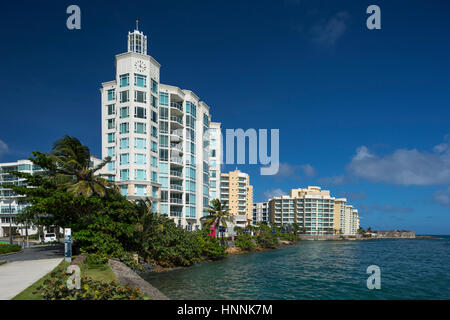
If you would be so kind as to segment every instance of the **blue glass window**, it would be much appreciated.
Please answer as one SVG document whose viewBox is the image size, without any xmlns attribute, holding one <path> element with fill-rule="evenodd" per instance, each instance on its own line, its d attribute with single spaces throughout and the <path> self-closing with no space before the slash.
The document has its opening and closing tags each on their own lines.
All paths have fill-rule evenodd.
<svg viewBox="0 0 450 320">
<path fill-rule="evenodd" d="M 140 165 L 146 164 L 146 156 L 147 155 L 143 154 L 136 153 L 135 156 L 135 164 L 142 164 Z"/>
<path fill-rule="evenodd" d="M 120 75 L 119 79 L 120 77 L 119 84 L 120 82 L 120 87 L 125 87 L 129 85 L 129 74 L 122 74 L 124 75 Z"/>
<path fill-rule="evenodd" d="M 158 83 L 153 79 L 151 79 L 151 91 L 156 94 L 158 93 Z"/>
<path fill-rule="evenodd" d="M 107 91 L 107 95 L 108 101 L 112 101 L 115 100 L 115 89 L 111 89 Z"/>
<path fill-rule="evenodd" d="M 108 133 L 108 143 L 116 142 L 115 141 L 115 134 L 113 133 Z"/>
<path fill-rule="evenodd" d="M 121 170 L 120 171 L 120 178 L 122 181 L 129 180 L 129 170 L 127 169 L 123 169 Z"/>
<path fill-rule="evenodd" d="M 120 149 L 128 149 L 129 147 L 129 138 L 121 138 L 119 143 L 120 147 Z"/>
<path fill-rule="evenodd" d="M 146 149 L 146 139 L 144 138 L 135 138 L 135 148 L 138 149 L 142 149 L 140 150 Z"/>
<path fill-rule="evenodd" d="M 168 93 L 160 92 L 159 97 L 160 101 L 160 105 L 167 106 L 169 105 L 169 95 Z"/>
<path fill-rule="evenodd" d="M 146 185 L 135 185 L 135 195 L 138 196 L 145 196 L 146 194 Z"/>
<path fill-rule="evenodd" d="M 146 77 L 145 75 L 135 74 L 134 76 L 135 86 L 142 87 L 146 88 Z"/>
<path fill-rule="evenodd" d="M 146 170 L 140 169 L 135 169 L 135 180 L 144 181 L 146 180 Z"/>
</svg>

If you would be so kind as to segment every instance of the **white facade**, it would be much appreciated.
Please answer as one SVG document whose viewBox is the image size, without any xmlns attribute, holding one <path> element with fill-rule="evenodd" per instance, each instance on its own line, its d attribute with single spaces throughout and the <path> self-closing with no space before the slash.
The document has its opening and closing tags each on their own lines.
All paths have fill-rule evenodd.
<svg viewBox="0 0 450 320">
<path fill-rule="evenodd" d="M 267 202 L 260 202 L 258 203 L 253 203 L 253 217 L 252 222 L 253 224 L 264 223 L 269 224 L 270 222 L 269 207 L 269 203 Z"/>
<path fill-rule="evenodd" d="M 122 194 L 133 200 L 146 197 L 152 197 L 154 210 L 173 218 L 179 226 L 192 231 L 201 227 L 200 219 L 204 214 L 204 208 L 209 202 L 209 143 L 208 132 L 211 119 L 208 105 L 190 90 L 183 90 L 174 86 L 160 84 L 160 64 L 153 58 L 147 54 L 147 37 L 141 32 L 136 30 L 128 35 L 128 53 L 116 55 L 116 79 L 102 84 L 101 94 L 102 98 L 102 158 L 109 156 L 113 159 L 105 172 L 115 175 L 115 181 L 120 186 Z"/>
<path fill-rule="evenodd" d="M 19 203 L 20 196 L 16 195 L 11 189 L 1 187 L 2 184 L 26 185 L 26 180 L 12 175 L 8 171 L 17 171 L 32 174 L 43 170 L 35 165 L 29 160 L 17 160 L 19 161 L 8 163 L 0 163 L 0 238 L 1 237 L 9 236 L 10 224 L 13 232 L 18 232 L 25 235 L 26 231 L 25 228 L 26 226 L 16 223 L 17 214 L 22 212 L 27 205 L 23 203 Z M 28 226 L 28 234 L 33 234 L 37 233 L 37 228 L 33 226 Z"/>
<path fill-rule="evenodd" d="M 220 179 L 221 175 L 222 155 L 222 144 L 221 123 L 215 122 L 211 122 L 209 131 L 210 135 L 210 195 L 210 199 L 220 199 Z"/>
</svg>

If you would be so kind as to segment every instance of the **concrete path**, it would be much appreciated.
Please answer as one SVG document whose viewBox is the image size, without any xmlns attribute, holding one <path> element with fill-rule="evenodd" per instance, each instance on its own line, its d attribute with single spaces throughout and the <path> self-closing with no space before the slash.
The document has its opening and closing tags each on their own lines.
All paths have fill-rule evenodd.
<svg viewBox="0 0 450 320">
<path fill-rule="evenodd" d="M 52 259 L 44 259 L 9 262 L 0 266 L 0 300 L 8 300 L 12 298 L 41 278 L 54 269 L 64 258 L 54 258 Z"/>
</svg>

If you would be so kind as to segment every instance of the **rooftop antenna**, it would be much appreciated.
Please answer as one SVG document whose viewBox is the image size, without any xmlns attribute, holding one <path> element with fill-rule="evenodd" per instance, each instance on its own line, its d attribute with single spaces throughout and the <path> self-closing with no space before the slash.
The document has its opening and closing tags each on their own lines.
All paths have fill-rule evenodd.
<svg viewBox="0 0 450 320">
<path fill-rule="evenodd" d="M 139 20 L 136 20 L 136 29 L 138 32 L 138 28 Z"/>
</svg>

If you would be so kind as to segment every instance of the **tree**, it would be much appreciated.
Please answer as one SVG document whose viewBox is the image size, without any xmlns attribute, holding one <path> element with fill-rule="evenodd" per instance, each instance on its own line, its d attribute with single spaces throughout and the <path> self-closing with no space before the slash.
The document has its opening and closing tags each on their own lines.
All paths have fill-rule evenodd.
<svg viewBox="0 0 450 320">
<path fill-rule="evenodd" d="M 292 225 L 293 229 L 294 235 L 297 236 L 297 234 L 300 229 L 300 227 L 298 223 L 296 222 Z"/>
<path fill-rule="evenodd" d="M 76 137 L 65 136 L 56 141 L 48 157 L 53 163 L 48 173 L 53 176 L 58 187 L 66 191 L 75 195 L 81 195 L 89 197 L 96 193 L 101 197 L 105 196 L 107 188 L 114 188 L 113 184 L 107 181 L 104 177 L 110 175 L 106 174 L 99 174 L 98 171 L 111 161 L 110 157 L 105 158 L 102 162 L 93 168 L 91 166 L 91 155 L 88 147 L 83 145 Z"/>
<path fill-rule="evenodd" d="M 213 199 L 210 206 L 205 210 L 209 215 L 201 218 L 206 224 L 206 225 L 210 226 L 214 225 L 215 232 L 218 237 L 218 231 L 220 226 L 227 227 L 227 222 L 231 222 L 230 214 L 225 208 L 225 203 L 223 203 L 218 199 Z"/>
</svg>

